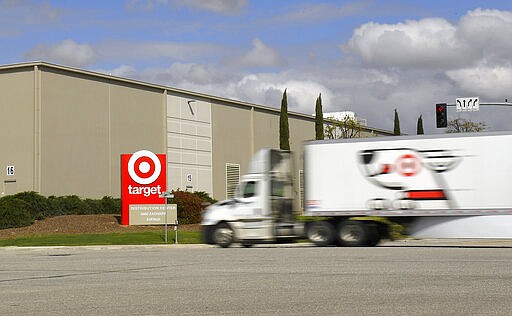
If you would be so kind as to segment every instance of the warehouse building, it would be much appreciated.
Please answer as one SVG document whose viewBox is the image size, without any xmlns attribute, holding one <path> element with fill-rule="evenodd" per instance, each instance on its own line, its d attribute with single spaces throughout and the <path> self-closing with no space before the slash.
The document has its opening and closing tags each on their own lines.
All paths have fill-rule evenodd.
<svg viewBox="0 0 512 316">
<path fill-rule="evenodd" d="M 167 174 L 168 190 L 176 189 L 207 192 L 219 200 L 231 197 L 240 175 L 246 171 L 253 153 L 264 147 L 279 148 L 279 109 L 197 93 L 43 62 L 26 63 L 0 66 L 0 147 L 0 166 L 4 171 L 0 177 L 1 193 L 5 195 L 25 191 L 36 191 L 43 195 L 74 195 L 93 198 L 120 195 L 120 155 L 144 149 L 167 154 Z M 303 141 L 315 139 L 313 116 L 297 113 L 289 113 L 290 138 L 291 150 L 295 152 L 296 175 L 299 177 L 302 158 L 300 154 Z M 362 135 L 390 135 L 390 132 L 363 126 Z"/>
</svg>

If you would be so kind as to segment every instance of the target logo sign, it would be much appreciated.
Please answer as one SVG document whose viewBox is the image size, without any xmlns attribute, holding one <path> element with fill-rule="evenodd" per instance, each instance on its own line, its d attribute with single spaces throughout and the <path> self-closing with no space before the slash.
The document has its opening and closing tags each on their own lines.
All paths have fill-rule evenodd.
<svg viewBox="0 0 512 316">
<path fill-rule="evenodd" d="M 396 162 L 396 170 L 400 175 L 408 177 L 416 175 L 421 169 L 421 163 L 420 159 L 416 156 L 411 154 L 407 154 L 398 158 Z"/>
<path fill-rule="evenodd" d="M 122 154 L 121 157 L 121 222 L 122 225 L 129 225 L 129 205 L 160 204 L 164 204 L 165 200 L 159 197 L 162 193 L 166 191 L 166 154 L 156 154 L 148 150 L 141 150 L 131 154 Z"/>
<path fill-rule="evenodd" d="M 157 156 L 153 153 L 147 150 L 142 150 L 133 154 L 130 158 L 128 162 L 128 172 L 132 180 L 140 184 L 145 185 L 152 183 L 160 176 L 161 170 L 161 165 L 160 161 Z"/>
</svg>

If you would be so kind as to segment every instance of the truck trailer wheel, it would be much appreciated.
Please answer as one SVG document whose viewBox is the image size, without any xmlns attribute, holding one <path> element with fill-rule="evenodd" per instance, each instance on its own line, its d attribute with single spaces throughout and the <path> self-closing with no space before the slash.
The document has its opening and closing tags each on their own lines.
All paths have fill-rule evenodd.
<svg viewBox="0 0 512 316">
<path fill-rule="evenodd" d="M 226 248 L 230 246 L 233 242 L 234 238 L 234 234 L 232 228 L 226 223 L 219 223 L 214 229 L 212 234 L 212 238 L 213 242 L 223 248 Z"/>
<path fill-rule="evenodd" d="M 369 230 L 367 226 L 363 221 L 351 220 L 347 220 L 339 223 L 337 227 L 337 240 L 340 245 L 345 246 L 351 247 L 358 246 L 363 246 L 368 245 L 369 239 Z"/>
<path fill-rule="evenodd" d="M 327 246 L 333 244 L 335 236 L 334 229 L 333 225 L 326 221 L 319 221 L 308 224 L 307 229 L 307 238 L 317 246 Z"/>
</svg>

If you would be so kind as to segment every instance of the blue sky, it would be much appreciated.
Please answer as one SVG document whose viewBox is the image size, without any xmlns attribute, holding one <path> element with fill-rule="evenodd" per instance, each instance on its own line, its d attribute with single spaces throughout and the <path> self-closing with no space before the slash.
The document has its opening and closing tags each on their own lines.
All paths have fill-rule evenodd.
<svg viewBox="0 0 512 316">
<path fill-rule="evenodd" d="M 440 102 L 454 103 L 456 97 L 480 96 L 481 102 L 501 102 L 512 97 L 512 1 L 417 1 L 395 0 L 332 1 L 294 0 L 137 0 L 115 1 L 54 1 L 0 0 L 0 65 L 40 60 L 264 105 L 279 107 L 283 89 L 288 89 L 289 110 L 308 114 L 313 113 L 315 99 L 322 92 L 324 112 L 349 110 L 368 120 L 370 126 L 391 130 L 393 126 L 393 109 L 398 109 L 403 133 L 415 134 L 417 116 L 422 115 L 427 133 L 441 133 L 434 126 L 434 104 Z M 492 130 L 511 130 L 512 107 L 482 107 L 481 112 L 458 114 L 449 108 L 449 118 L 462 117 L 486 122 Z"/>
</svg>

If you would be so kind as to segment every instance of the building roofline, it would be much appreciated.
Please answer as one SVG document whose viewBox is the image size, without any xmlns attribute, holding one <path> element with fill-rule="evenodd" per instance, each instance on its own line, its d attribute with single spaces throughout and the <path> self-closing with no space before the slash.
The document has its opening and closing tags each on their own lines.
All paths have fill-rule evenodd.
<svg viewBox="0 0 512 316">
<path fill-rule="evenodd" d="M 0 65 L 0 71 L 4 70 L 15 69 L 30 67 L 45 67 L 76 73 L 127 83 L 174 93 L 181 94 L 185 94 L 197 98 L 208 99 L 230 104 L 237 105 L 279 113 L 280 109 L 248 102 L 215 96 L 183 89 L 145 82 L 133 79 L 125 78 L 102 73 L 68 66 L 61 65 L 43 61 L 31 61 L 27 62 L 17 63 L 5 65 Z M 367 132 L 377 132 L 377 133 L 393 135 L 393 132 L 377 128 L 363 127 L 361 128 Z M 314 116 L 309 115 L 297 112 L 288 112 L 289 115 L 306 119 L 314 120 Z"/>
</svg>

